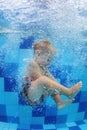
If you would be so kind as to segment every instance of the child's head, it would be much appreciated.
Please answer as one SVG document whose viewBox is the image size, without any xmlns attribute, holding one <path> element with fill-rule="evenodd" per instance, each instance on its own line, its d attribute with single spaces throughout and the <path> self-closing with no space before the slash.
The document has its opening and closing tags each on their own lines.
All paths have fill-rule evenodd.
<svg viewBox="0 0 87 130">
<path fill-rule="evenodd" d="M 55 49 L 48 40 L 42 40 L 44 41 L 36 42 L 33 47 L 34 48 L 34 52 L 36 59 L 37 57 L 38 62 L 39 62 L 46 65 L 50 63 L 56 53 L 56 50 Z"/>
<path fill-rule="evenodd" d="M 45 52 L 49 52 L 54 56 L 56 54 L 56 50 L 51 44 L 48 40 L 42 40 L 44 41 L 36 42 L 33 47 L 34 49 L 34 53 L 38 50 L 43 53 L 45 54 Z"/>
</svg>

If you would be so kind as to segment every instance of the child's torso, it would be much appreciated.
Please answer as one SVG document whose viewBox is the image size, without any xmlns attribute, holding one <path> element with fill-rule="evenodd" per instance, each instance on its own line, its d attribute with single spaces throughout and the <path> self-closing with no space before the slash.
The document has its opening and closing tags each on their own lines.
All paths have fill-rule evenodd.
<svg viewBox="0 0 87 130">
<path fill-rule="evenodd" d="M 49 77 L 50 79 L 55 80 L 54 77 L 51 74 L 46 66 L 42 66 L 37 63 L 37 62 L 34 63 L 36 64 L 36 70 L 35 71 L 38 71 L 38 74 L 42 75 L 42 76 L 46 76 Z M 33 79 L 32 77 L 32 80 L 34 81 L 34 79 L 36 79 L 39 78 L 36 76 L 36 78 Z M 39 71 L 38 70 L 39 70 Z M 37 72 L 36 72 L 37 73 Z M 35 76 L 35 75 L 34 76 Z"/>
</svg>

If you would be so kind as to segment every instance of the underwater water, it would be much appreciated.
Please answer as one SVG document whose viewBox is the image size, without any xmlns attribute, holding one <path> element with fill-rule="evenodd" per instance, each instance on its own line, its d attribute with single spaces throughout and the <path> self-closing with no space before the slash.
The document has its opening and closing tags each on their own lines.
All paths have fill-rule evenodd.
<svg viewBox="0 0 87 130">
<path fill-rule="evenodd" d="M 87 130 L 87 23 L 87 1 L 85 0 L 26 0 L 0 0 L 0 130 L 60 130 Z M 47 39 L 51 41 L 53 46 L 57 49 L 57 53 L 53 61 L 49 67 L 50 71 L 57 80 L 60 83 L 68 87 L 72 86 L 76 83 L 81 80 L 83 82 L 83 86 L 81 90 L 76 97 L 73 103 L 61 110 L 58 110 L 55 103 L 51 97 L 49 96 L 44 103 L 37 107 L 33 108 L 26 103 L 20 95 L 21 86 L 22 78 L 27 66 L 33 57 L 33 49 L 32 47 L 35 42 L 43 39 Z"/>
</svg>

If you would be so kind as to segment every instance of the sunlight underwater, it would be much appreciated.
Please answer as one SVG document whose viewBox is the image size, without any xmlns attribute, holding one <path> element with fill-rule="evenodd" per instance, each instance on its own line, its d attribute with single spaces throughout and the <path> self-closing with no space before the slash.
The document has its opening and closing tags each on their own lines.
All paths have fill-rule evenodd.
<svg viewBox="0 0 87 130">
<path fill-rule="evenodd" d="M 87 24 L 86 26 L 87 20 L 87 0 L 78 0 L 74 1 L 68 0 L 52 0 L 9 0 L 8 1 L 4 0 L 0 0 L 0 98 L 0 129 L 13 130 L 36 130 L 34 129 L 41 130 L 51 130 L 55 129 L 62 130 L 71 130 L 77 129 L 82 130 L 87 128 L 87 97 L 86 99 L 87 91 Z M 38 106 L 33 108 L 27 104 L 19 94 L 21 89 L 22 78 L 28 64 L 33 58 L 33 51 L 32 47 L 35 42 L 42 39 L 46 39 L 50 40 L 57 51 L 57 53 L 53 61 L 49 67 L 50 72 L 53 74 L 57 81 L 66 86 L 70 87 L 82 79 L 83 87 L 81 91 L 76 97 L 73 103 L 61 110 L 58 110 L 55 103 L 51 97 L 48 97 L 45 102 Z M 84 124 L 84 128 L 83 128 L 81 124 Z"/>
</svg>

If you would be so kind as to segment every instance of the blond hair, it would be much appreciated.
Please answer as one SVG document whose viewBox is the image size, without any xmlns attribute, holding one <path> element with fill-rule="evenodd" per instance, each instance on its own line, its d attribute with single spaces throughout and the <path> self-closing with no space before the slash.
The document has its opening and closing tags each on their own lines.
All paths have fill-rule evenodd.
<svg viewBox="0 0 87 130">
<path fill-rule="evenodd" d="M 33 47 L 34 49 L 34 51 L 38 49 L 44 51 L 45 50 L 49 50 L 54 56 L 56 54 L 56 50 L 48 40 L 42 40 L 44 41 L 36 42 Z"/>
</svg>

